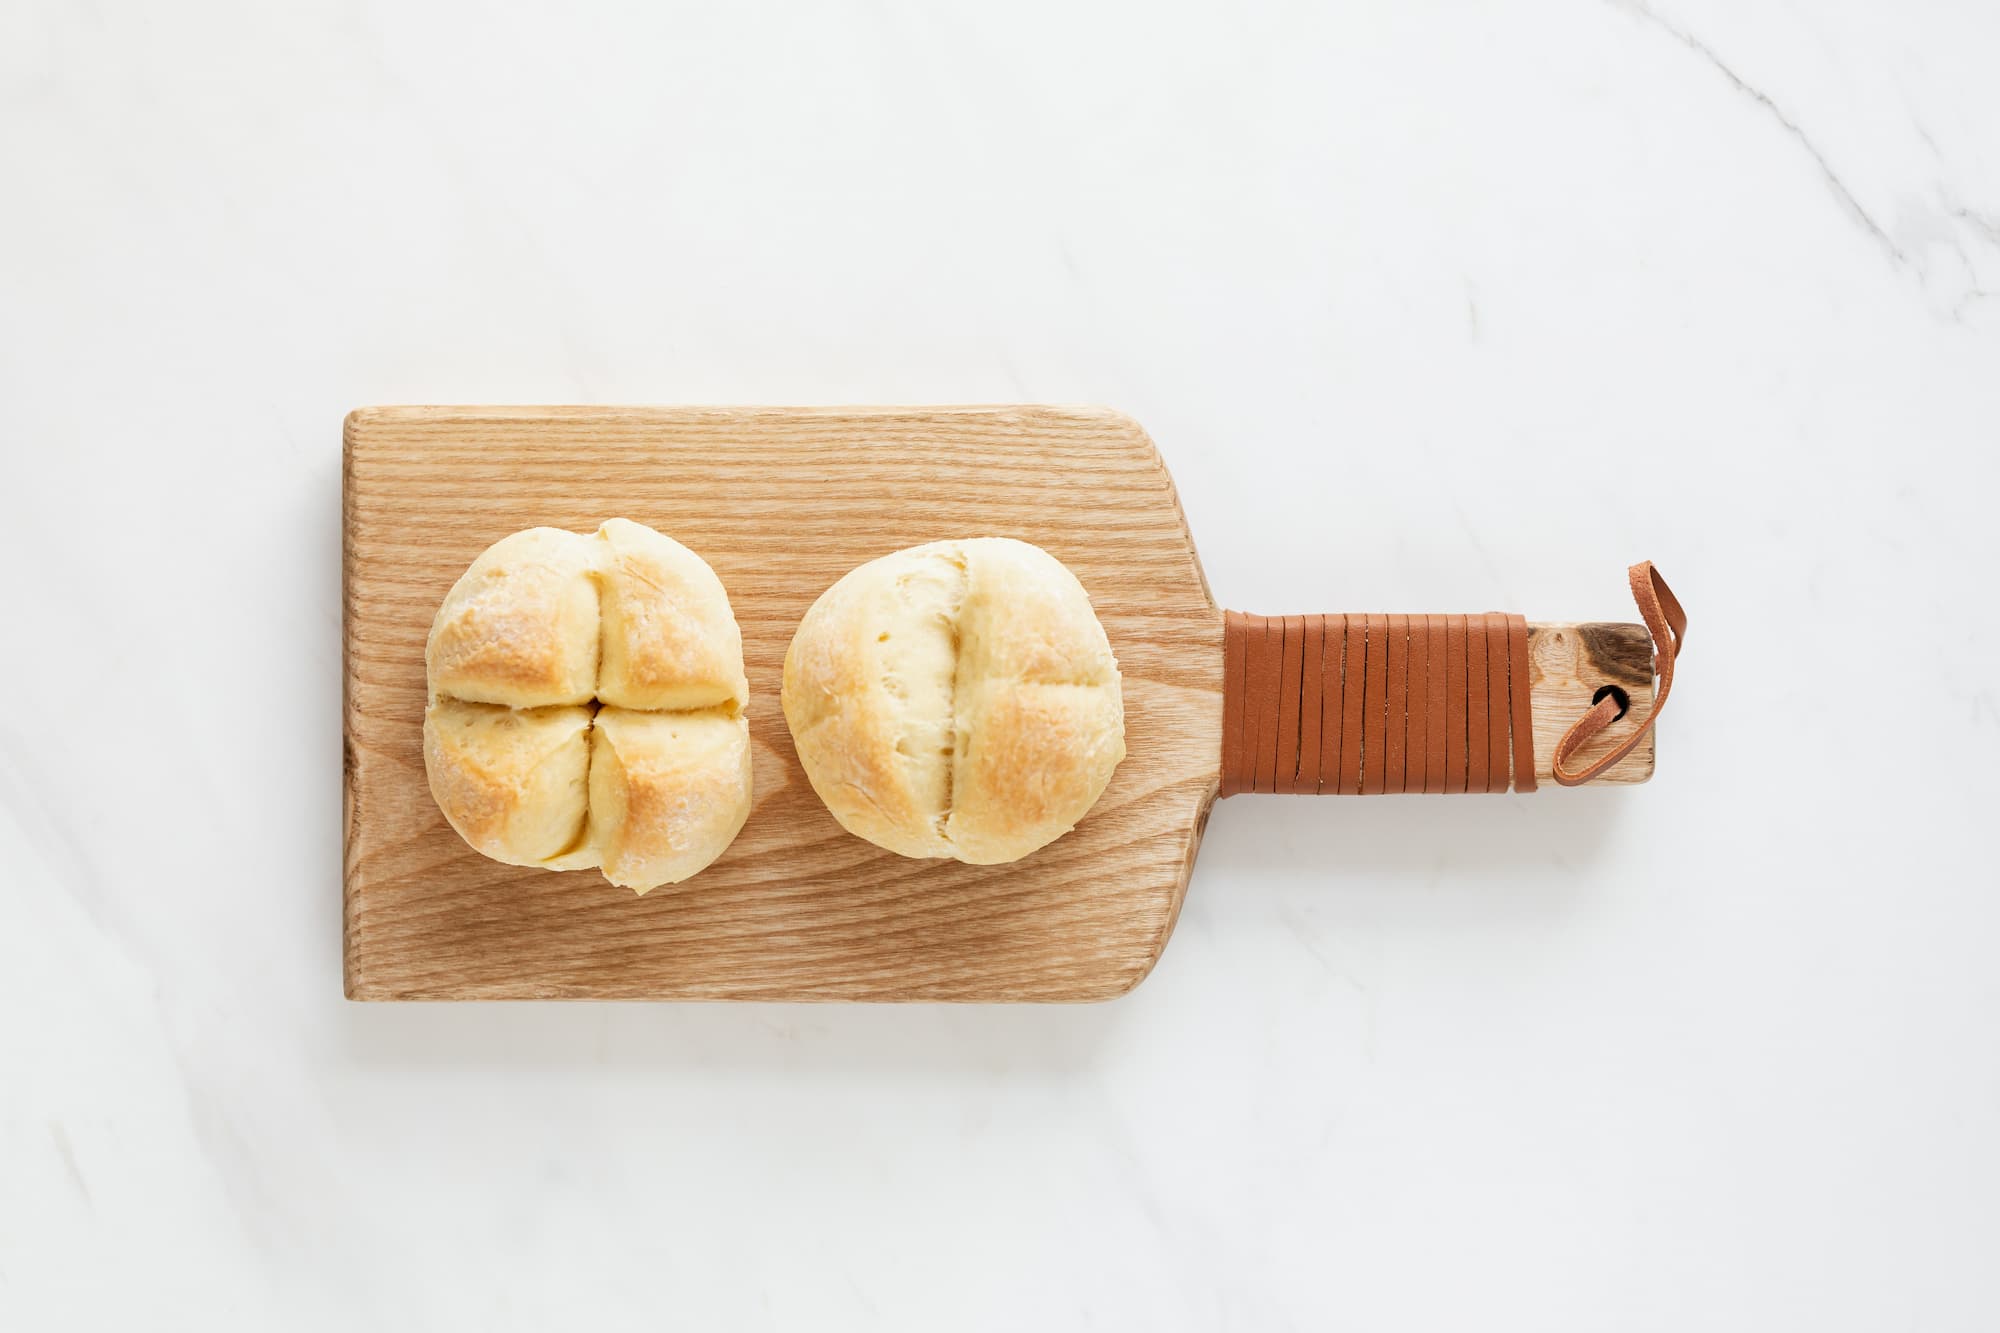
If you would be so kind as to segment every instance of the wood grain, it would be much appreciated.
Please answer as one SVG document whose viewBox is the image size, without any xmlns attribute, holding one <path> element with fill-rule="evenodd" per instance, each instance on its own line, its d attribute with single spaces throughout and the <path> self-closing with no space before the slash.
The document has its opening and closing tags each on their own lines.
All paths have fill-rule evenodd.
<svg viewBox="0 0 2000 1333">
<path fill-rule="evenodd" d="M 1610 726 L 1577 761 L 1582 762 L 1621 743 L 1650 716 L 1653 705 L 1653 642 L 1643 625 L 1627 623 L 1532 623 L 1529 636 L 1532 716 L 1536 776 L 1540 782 L 1551 783 L 1554 748 L 1568 728 L 1592 706 L 1596 689 L 1612 683 L 1625 689 L 1631 701 L 1627 715 Z M 1597 778 L 1592 785 L 1644 783 L 1654 773 L 1657 730 L 1648 733 L 1629 755 Z"/>
<path fill-rule="evenodd" d="M 346 994 L 359 1000 L 508 998 L 1081 1001 L 1121 995 L 1151 971 L 1175 923 L 1220 776 L 1223 727 L 1223 615 L 1213 604 L 1166 468 L 1139 425 L 1105 409 L 1007 407 L 878 409 L 385 408 L 357 411 L 346 420 L 344 481 L 346 858 L 344 905 Z M 448 828 L 430 796 L 421 757 L 425 634 L 444 594 L 476 555 L 500 536 L 541 523 L 585 532 L 619 514 L 658 527 L 704 556 L 723 579 L 743 631 L 755 772 L 754 813 L 727 853 L 694 880 L 638 898 L 589 871 L 562 874 L 500 865 L 476 854 Z M 797 622 L 820 592 L 855 565 L 906 545 L 965 535 L 1014 536 L 1046 548 L 1074 570 L 1090 593 L 1123 670 L 1128 754 L 1103 798 L 1077 830 L 1020 862 L 988 867 L 903 859 L 844 833 L 804 781 L 778 703 L 783 657 Z M 1634 707 L 1601 744 L 1621 738 L 1651 710 L 1650 642 L 1637 624 L 1535 624 L 1530 631 L 1536 771 L 1545 780 L 1556 740 L 1607 681 L 1627 688 Z M 1267 724 L 1334 739 L 1349 719 L 1272 710 Z M 1651 737 L 1603 780 L 1645 781 L 1654 763 Z M 1332 640 L 1311 646 L 1317 663 L 1344 650 Z M 1275 677 L 1286 658 L 1279 644 L 1266 665 Z"/>
<path fill-rule="evenodd" d="M 1218 776 L 1222 631 L 1167 472 L 1143 430 L 1122 415 L 1097 409 L 709 410 L 391 408 L 354 412 L 345 428 L 346 799 L 345 968 L 347 994 L 360 999 L 572 997 L 901 1000 L 1093 1000 L 1125 992 L 1150 970 L 1175 922 Z M 499 865 L 475 854 L 445 825 L 428 792 L 420 748 L 424 637 L 442 596 L 475 555 L 500 536 L 539 523 L 586 531 L 617 514 L 660 528 L 700 553 L 721 575 L 743 629 L 755 764 L 755 811 L 726 854 L 696 879 L 639 898 L 590 872 L 557 873 Z M 908 544 L 969 534 L 1015 536 L 1046 548 L 1073 569 L 1090 592 L 1124 672 L 1128 755 L 1101 801 L 1074 833 L 1009 867 L 904 860 L 842 832 L 803 780 L 778 704 L 782 659 L 793 628 L 820 591 L 855 565 Z"/>
</svg>

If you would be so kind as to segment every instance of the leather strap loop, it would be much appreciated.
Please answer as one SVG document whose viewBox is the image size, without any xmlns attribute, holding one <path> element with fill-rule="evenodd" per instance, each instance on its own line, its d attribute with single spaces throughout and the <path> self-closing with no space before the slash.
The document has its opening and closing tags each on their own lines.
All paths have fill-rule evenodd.
<svg viewBox="0 0 2000 1333">
<path fill-rule="evenodd" d="M 1676 660 L 1684 644 L 1687 621 L 1685 610 L 1649 560 L 1630 567 L 1628 577 L 1634 600 L 1654 642 L 1657 682 L 1650 712 L 1630 736 L 1580 770 L 1570 770 L 1565 765 L 1625 711 L 1615 696 L 1601 699 L 1569 728 L 1554 750 L 1552 768 L 1554 779 L 1563 786 L 1577 786 L 1595 779 L 1630 754 L 1652 729 L 1666 704 L 1673 680 Z"/>
</svg>

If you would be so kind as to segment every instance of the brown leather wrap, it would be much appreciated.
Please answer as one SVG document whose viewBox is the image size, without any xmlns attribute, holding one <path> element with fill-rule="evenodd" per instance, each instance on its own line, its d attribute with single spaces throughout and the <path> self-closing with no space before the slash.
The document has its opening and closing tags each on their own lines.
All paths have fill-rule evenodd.
<svg viewBox="0 0 2000 1333">
<path fill-rule="evenodd" d="M 1348 615 L 1268 617 L 1226 611 L 1222 795 L 1246 792 L 1375 794 L 1379 793 L 1493 791 L 1534 790 L 1527 625 L 1520 615 Z"/>
<path fill-rule="evenodd" d="M 1262 616 L 1225 611 L 1222 796 L 1248 792 L 1348 794 L 1535 791 L 1529 626 L 1519 614 Z M 1560 785 L 1575 786 L 1598 777 L 1628 755 L 1650 731 L 1667 701 L 1687 623 L 1685 610 L 1649 561 L 1627 571 L 1634 599 L 1654 641 L 1657 682 L 1650 711 L 1629 736 L 1579 770 L 1568 764 L 1630 706 L 1620 693 L 1609 690 L 1565 733 L 1552 755 L 1552 773 Z"/>
</svg>

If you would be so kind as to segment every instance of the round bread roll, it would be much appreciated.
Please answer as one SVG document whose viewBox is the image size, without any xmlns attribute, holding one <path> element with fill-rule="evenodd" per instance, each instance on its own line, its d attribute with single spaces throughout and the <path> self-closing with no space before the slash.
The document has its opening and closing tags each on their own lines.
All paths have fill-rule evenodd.
<svg viewBox="0 0 2000 1333">
<path fill-rule="evenodd" d="M 1098 799 L 1125 752 L 1120 671 L 1084 589 L 1067 567 L 1038 547 L 1011 539 L 985 538 L 931 543 L 883 556 L 848 573 L 823 594 L 805 616 L 789 647 L 783 677 L 783 708 L 804 772 L 837 821 L 852 833 L 905 856 L 991 864 L 1017 860 L 1069 831 Z"/>
<path fill-rule="evenodd" d="M 711 863 L 732 841 L 750 813 L 751 765 L 740 632 L 721 583 L 709 565 L 685 547 L 644 525 L 614 517 L 589 536 L 553 528 L 534 528 L 505 537 L 480 555 L 446 595 L 425 648 L 430 698 L 424 725 L 425 762 L 432 793 L 450 825 L 477 851 L 503 863 L 559 869 L 599 867 L 607 880 L 640 892 L 686 879 Z"/>
</svg>

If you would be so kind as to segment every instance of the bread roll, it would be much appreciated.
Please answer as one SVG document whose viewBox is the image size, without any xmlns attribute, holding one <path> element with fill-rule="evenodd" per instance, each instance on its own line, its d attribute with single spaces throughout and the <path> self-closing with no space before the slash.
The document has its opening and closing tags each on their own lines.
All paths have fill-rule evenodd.
<svg viewBox="0 0 2000 1333">
<path fill-rule="evenodd" d="M 734 703 L 740 708 L 747 698 L 740 631 L 720 580 L 702 558 L 651 528 L 622 519 L 611 519 L 599 531 L 599 583 L 602 629 L 596 695 L 600 703 L 626 709 L 684 711 Z"/>
<path fill-rule="evenodd" d="M 750 811 L 751 763 L 745 719 L 736 709 L 723 707 L 684 713 L 646 712 L 604 707 L 596 715 L 589 771 L 589 822 L 592 845 L 600 849 L 603 874 L 613 882 L 641 888 L 684 880 L 707 866 L 742 828 Z"/>
<path fill-rule="evenodd" d="M 599 560 L 599 543 L 562 529 L 540 527 L 513 533 L 486 549 L 451 588 L 436 616 L 427 646 L 426 659 L 431 695 L 521 708 L 585 704 L 594 697 L 599 653 L 599 597 L 594 576 Z"/>
<path fill-rule="evenodd" d="M 537 865 L 575 848 L 585 833 L 591 752 L 592 710 L 576 705 L 523 710 L 446 698 L 435 701 L 425 716 L 425 757 L 434 797 L 460 835 L 481 854 L 510 864 Z"/>
<path fill-rule="evenodd" d="M 600 867 L 608 880 L 640 891 L 686 879 L 719 857 L 743 825 L 751 804 L 751 775 L 741 637 L 722 585 L 708 565 L 682 545 L 643 525 L 612 518 L 590 537 L 554 528 L 535 528 L 501 539 L 478 557 L 445 597 L 425 650 L 431 696 L 424 727 L 426 769 L 435 800 L 451 825 L 476 851 L 505 863 L 559 869 Z"/>
<path fill-rule="evenodd" d="M 802 765 L 814 788 L 843 828 L 899 854 L 989 864 L 1017 860 L 1069 831 L 1096 801 L 1124 753 L 1122 699 L 1117 664 L 1083 587 L 1059 561 L 1035 546 L 1009 539 L 986 538 L 934 543 L 897 552 L 856 568 L 828 589 L 805 615 L 784 662 L 783 707 Z"/>
</svg>

